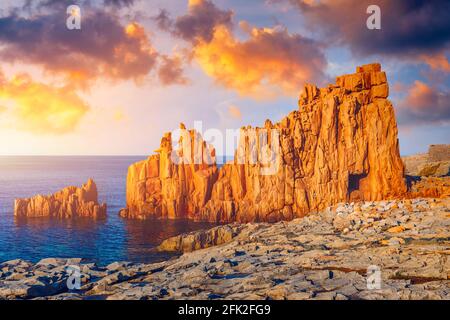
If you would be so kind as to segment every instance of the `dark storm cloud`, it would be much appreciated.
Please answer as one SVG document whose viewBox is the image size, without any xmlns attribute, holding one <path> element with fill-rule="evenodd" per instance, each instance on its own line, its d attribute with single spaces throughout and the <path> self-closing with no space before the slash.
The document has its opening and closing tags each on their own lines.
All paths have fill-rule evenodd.
<svg viewBox="0 0 450 320">
<path fill-rule="evenodd" d="M 22 9 L 28 9 L 32 8 L 37 9 L 41 9 L 45 8 L 50 9 L 64 9 L 71 5 L 77 5 L 81 7 L 89 8 L 93 7 L 96 1 L 90 0 L 76 0 L 78 1 L 70 0 L 26 0 L 23 5 Z M 116 8 L 129 7 L 133 6 L 136 0 L 104 0 L 102 1 L 98 0 L 97 4 L 99 3 L 105 7 L 111 7 Z"/>
<path fill-rule="evenodd" d="M 301 11 L 306 18 L 310 28 L 321 31 L 330 44 L 348 44 L 358 55 L 374 54 L 397 55 L 411 55 L 432 54 L 448 47 L 450 39 L 450 1 L 446 0 L 353 0 L 326 0 L 318 1 L 288 0 Z M 381 10 L 381 30 L 369 30 L 366 26 L 366 21 L 369 16 L 366 12 L 367 7 L 373 4 L 378 5 Z"/>
<path fill-rule="evenodd" d="M 109 6 L 122 7 L 130 7 L 137 1 L 133 0 L 104 0 L 104 4 Z"/>
<path fill-rule="evenodd" d="M 162 29 L 167 31 L 169 29 L 176 36 L 190 42 L 194 43 L 198 41 L 211 41 L 217 26 L 223 25 L 231 28 L 233 12 L 230 10 L 223 10 L 217 7 L 214 3 L 209 0 L 200 0 L 191 2 L 189 5 L 187 14 L 178 17 L 172 21 L 165 10 L 161 10 L 159 15 L 156 18 L 157 23 Z"/>
<path fill-rule="evenodd" d="M 92 8 L 82 11 L 82 30 L 68 30 L 65 25 L 65 9 L 63 14 L 56 9 L 25 17 L 19 15 L 15 13 L 0 18 L 0 57 L 3 61 L 12 62 L 21 62 L 40 65 L 47 71 L 65 75 L 71 80 L 82 82 L 99 76 L 103 76 L 113 79 L 136 79 L 144 76 L 152 70 L 156 63 L 158 55 L 151 45 L 150 41 L 142 27 L 135 23 L 127 25 L 122 25 L 119 19 L 114 13 Z"/>
</svg>

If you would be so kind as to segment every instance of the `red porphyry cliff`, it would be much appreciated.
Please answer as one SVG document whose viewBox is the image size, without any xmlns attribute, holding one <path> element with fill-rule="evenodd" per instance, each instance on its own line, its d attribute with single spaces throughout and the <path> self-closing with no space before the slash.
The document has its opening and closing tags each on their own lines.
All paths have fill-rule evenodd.
<svg viewBox="0 0 450 320">
<path fill-rule="evenodd" d="M 176 164 L 171 161 L 172 144 L 170 132 L 164 136 L 156 155 L 130 166 L 127 179 L 127 208 L 120 212 L 121 216 L 141 219 L 149 217 L 186 218 L 219 222 L 277 221 L 293 219 L 343 201 L 378 200 L 403 196 L 407 190 L 404 178 L 404 168 L 399 152 L 399 146 L 394 108 L 388 99 L 389 89 L 385 72 L 381 71 L 381 65 L 376 63 L 357 67 L 357 73 L 337 77 L 336 83 L 320 89 L 313 85 L 307 85 L 299 100 L 299 109 L 292 112 L 278 123 L 274 124 L 267 120 L 263 128 L 243 127 L 240 132 L 241 138 L 234 160 L 219 169 L 215 164 Z M 278 131 L 275 139 L 268 137 L 268 146 L 279 145 L 276 170 L 270 174 L 261 174 L 264 164 L 253 159 L 262 157 L 260 153 L 254 154 L 254 146 L 260 146 L 265 143 L 260 132 Z M 210 148 L 195 131 L 190 131 L 190 143 L 197 139 L 201 148 Z"/>
<path fill-rule="evenodd" d="M 18 217 L 53 217 L 62 218 L 81 217 L 102 218 L 106 217 L 107 208 L 106 204 L 99 204 L 97 186 L 93 180 L 89 179 L 87 183 L 80 188 L 72 186 L 64 188 L 52 195 L 45 196 L 39 195 L 26 199 L 16 199 L 14 207 L 14 215 Z"/>
</svg>

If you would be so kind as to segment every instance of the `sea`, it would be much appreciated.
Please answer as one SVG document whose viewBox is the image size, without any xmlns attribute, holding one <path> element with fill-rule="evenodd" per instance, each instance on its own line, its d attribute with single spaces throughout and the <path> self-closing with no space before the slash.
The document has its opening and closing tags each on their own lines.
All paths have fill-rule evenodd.
<svg viewBox="0 0 450 320">
<path fill-rule="evenodd" d="M 214 224 L 181 220 L 151 219 L 145 221 L 125 219 L 118 216 L 119 210 L 125 206 L 126 178 L 128 166 L 137 161 L 144 160 L 146 156 L 0 156 L 0 263 L 10 260 L 19 259 L 36 262 L 44 258 L 53 257 L 69 258 L 73 257 L 82 258 L 100 265 L 105 265 L 117 261 L 123 261 L 149 263 L 158 262 L 171 258 L 174 254 L 157 252 L 155 248 L 162 240 L 178 234 L 211 227 Z M 60 219 L 50 218 L 15 218 L 13 213 L 14 207 L 14 199 L 31 197 L 37 194 L 51 194 L 67 186 L 80 186 L 90 178 L 94 178 L 97 185 L 100 202 L 106 202 L 108 206 L 107 219 L 97 220 L 86 218 Z"/>
</svg>

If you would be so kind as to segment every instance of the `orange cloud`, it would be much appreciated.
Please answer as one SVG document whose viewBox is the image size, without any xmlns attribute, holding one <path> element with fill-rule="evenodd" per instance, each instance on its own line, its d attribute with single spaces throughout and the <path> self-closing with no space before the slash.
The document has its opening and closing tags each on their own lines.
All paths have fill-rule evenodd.
<svg viewBox="0 0 450 320">
<path fill-rule="evenodd" d="M 432 55 L 424 55 L 420 58 L 434 70 L 441 71 L 448 73 L 450 72 L 450 64 L 446 56 L 443 53 Z"/>
<path fill-rule="evenodd" d="M 233 105 L 230 105 L 228 109 L 229 113 L 232 117 L 236 119 L 240 119 L 242 118 L 242 114 L 240 110 L 237 106 Z"/>
<path fill-rule="evenodd" d="M 126 41 L 117 44 L 114 48 L 113 61 L 109 64 L 100 66 L 98 72 L 108 75 L 111 78 L 140 80 L 149 73 L 155 65 L 158 57 L 157 51 L 153 48 L 144 28 L 136 22 L 134 22 L 127 25 L 124 29 L 126 36 Z"/>
<path fill-rule="evenodd" d="M 271 28 L 250 28 L 245 22 L 240 25 L 244 31 L 249 31 L 249 39 L 245 41 L 240 41 L 234 37 L 226 26 L 217 26 L 211 41 L 199 41 L 194 48 L 194 57 L 206 74 L 212 77 L 222 86 L 236 90 L 242 95 L 264 98 L 280 95 L 296 95 L 303 84 L 308 81 L 318 81 L 323 75 L 323 71 L 326 65 L 325 57 L 315 42 L 296 34 L 291 34 L 284 28 L 279 27 Z"/>
<path fill-rule="evenodd" d="M 161 63 L 158 70 L 158 76 L 160 81 L 163 85 L 180 84 L 185 85 L 189 83 L 189 79 L 184 76 L 183 63 L 182 57 L 178 55 L 171 57 L 164 55 L 161 58 Z"/>
<path fill-rule="evenodd" d="M 79 87 L 87 87 L 91 81 L 100 78 L 111 80 L 133 80 L 140 81 L 145 77 L 156 67 L 159 55 L 153 47 L 149 37 L 142 26 L 135 22 L 123 26 L 117 13 L 99 9 L 93 9 L 84 11 L 82 22 L 82 30 L 69 30 L 61 26 L 61 11 L 55 8 L 46 10 L 44 14 L 35 14 L 28 17 L 24 17 L 13 14 L 0 18 L 0 60 L 8 62 L 19 62 L 32 64 L 40 66 L 49 74 L 61 76 L 70 84 Z"/>
<path fill-rule="evenodd" d="M 15 120 L 15 128 L 20 130 L 43 134 L 61 134 L 73 131 L 89 109 L 88 105 L 82 101 L 72 89 L 67 87 L 56 88 L 45 84 L 34 82 L 27 74 L 20 74 L 9 80 L 4 79 L 0 84 L 0 98 L 8 100 L 13 103 L 12 114 Z"/>
<path fill-rule="evenodd" d="M 450 119 L 450 93 L 440 91 L 433 87 L 421 81 L 417 80 L 408 88 L 407 95 L 404 100 L 399 103 L 398 108 L 398 116 L 400 124 L 420 124 L 433 123 L 438 124 L 449 123 Z"/>
</svg>

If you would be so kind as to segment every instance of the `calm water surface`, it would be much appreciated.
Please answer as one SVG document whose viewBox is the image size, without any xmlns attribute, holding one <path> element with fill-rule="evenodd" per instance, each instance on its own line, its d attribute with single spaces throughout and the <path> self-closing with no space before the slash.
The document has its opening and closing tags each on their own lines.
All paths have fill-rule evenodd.
<svg viewBox="0 0 450 320">
<path fill-rule="evenodd" d="M 125 220 L 118 216 L 118 211 L 125 206 L 125 187 L 127 168 L 132 163 L 146 158 L 144 157 L 0 157 L 0 262 L 20 258 L 34 262 L 47 257 L 80 257 L 92 260 L 103 265 L 114 261 L 153 262 L 169 258 L 168 254 L 157 253 L 152 249 L 166 238 L 181 233 L 213 226 L 208 223 L 201 223 L 184 220 L 149 220 L 145 221 Z M 41 218 L 15 219 L 13 215 L 14 198 L 30 197 L 37 194 L 49 194 L 70 185 L 80 186 L 91 177 L 96 181 L 99 192 L 99 201 L 108 203 L 108 216 L 106 220 L 100 221 L 83 218 L 64 220 Z"/>
</svg>

